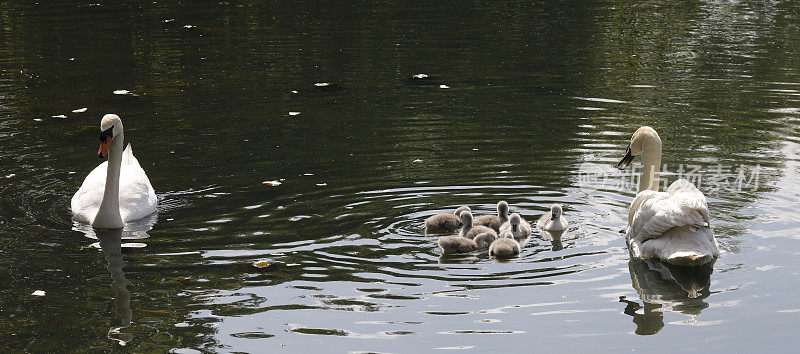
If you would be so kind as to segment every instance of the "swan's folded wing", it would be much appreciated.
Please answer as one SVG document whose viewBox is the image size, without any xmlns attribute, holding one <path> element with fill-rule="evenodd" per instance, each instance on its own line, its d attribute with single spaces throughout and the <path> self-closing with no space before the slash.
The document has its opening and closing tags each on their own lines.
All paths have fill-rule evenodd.
<svg viewBox="0 0 800 354">
<path fill-rule="evenodd" d="M 633 238 L 644 240 L 658 237 L 671 228 L 685 226 L 703 227 L 708 226 L 709 216 L 705 197 L 694 185 L 684 180 L 678 180 L 669 188 L 667 193 L 661 192 L 650 192 L 644 191 L 639 195 L 644 194 L 641 199 L 638 194 L 631 208 L 638 206 L 632 219 L 631 228 Z"/>
<path fill-rule="evenodd" d="M 697 189 L 695 185 L 685 179 L 678 179 L 670 185 L 667 191 L 670 194 L 679 202 L 684 210 L 692 210 L 700 214 L 703 220 L 699 223 L 704 225 L 698 225 L 695 222 L 695 226 L 708 226 L 710 218 L 708 210 L 707 201 L 703 193 Z"/>
<path fill-rule="evenodd" d="M 91 223 L 96 215 L 102 200 L 105 186 L 107 167 L 108 162 L 106 161 L 99 165 L 89 173 L 82 183 L 81 187 L 76 191 L 71 200 L 71 209 L 74 219 L 80 222 L 87 223 Z"/>
<path fill-rule="evenodd" d="M 124 221 L 127 221 L 140 219 L 156 211 L 157 197 L 148 177 L 133 154 L 130 143 L 124 151 L 120 179 L 120 212 Z"/>
</svg>

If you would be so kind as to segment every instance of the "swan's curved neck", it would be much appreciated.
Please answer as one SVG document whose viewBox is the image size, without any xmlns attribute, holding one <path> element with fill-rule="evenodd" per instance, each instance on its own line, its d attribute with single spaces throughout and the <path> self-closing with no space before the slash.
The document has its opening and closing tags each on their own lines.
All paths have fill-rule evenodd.
<svg viewBox="0 0 800 354">
<path fill-rule="evenodd" d="M 638 192 L 645 190 L 659 191 L 660 176 L 659 172 L 661 167 L 662 147 L 662 142 L 657 136 L 645 143 L 642 154 L 642 169 L 639 181 Z"/>
<path fill-rule="evenodd" d="M 109 148 L 108 155 L 108 160 L 107 173 L 104 193 L 99 210 L 93 221 L 92 226 L 96 228 L 105 229 L 118 229 L 124 226 L 120 213 L 119 206 L 119 184 L 121 164 L 122 159 L 124 134 L 121 133 L 114 137 Z"/>
</svg>

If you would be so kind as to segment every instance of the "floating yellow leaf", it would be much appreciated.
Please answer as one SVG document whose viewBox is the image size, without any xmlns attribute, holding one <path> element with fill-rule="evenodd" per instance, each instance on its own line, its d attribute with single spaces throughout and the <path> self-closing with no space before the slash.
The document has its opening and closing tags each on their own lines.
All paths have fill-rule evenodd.
<svg viewBox="0 0 800 354">
<path fill-rule="evenodd" d="M 257 268 L 266 268 L 270 266 L 272 264 L 268 261 L 257 261 L 259 262 L 254 262 L 252 265 Z"/>
</svg>

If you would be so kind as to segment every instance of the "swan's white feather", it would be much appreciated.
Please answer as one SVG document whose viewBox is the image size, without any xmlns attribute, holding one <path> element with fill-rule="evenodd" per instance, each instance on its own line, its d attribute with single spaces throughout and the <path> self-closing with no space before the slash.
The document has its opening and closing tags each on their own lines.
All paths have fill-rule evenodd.
<svg viewBox="0 0 800 354">
<path fill-rule="evenodd" d="M 705 196 L 691 183 L 683 178 L 673 182 L 666 192 L 659 192 L 651 190 L 645 190 L 638 193 L 631 205 L 629 216 L 628 243 L 632 254 L 639 259 L 658 258 L 674 264 L 687 265 L 707 262 L 709 258 L 718 256 L 719 252 L 718 246 L 709 225 L 709 213 Z"/>
<path fill-rule="evenodd" d="M 683 226 L 690 226 L 699 227 L 708 226 L 709 214 L 705 196 L 692 184 L 683 178 L 673 182 L 666 192 L 659 192 L 647 190 L 638 193 L 631 205 L 629 224 L 636 237 L 644 240 L 658 237 L 671 228 Z"/>
<path fill-rule="evenodd" d="M 146 174 L 133 154 L 131 146 L 129 143 L 123 154 L 120 172 L 119 197 L 120 214 L 124 222 L 141 219 L 151 214 L 156 210 L 157 198 L 154 190 Z M 71 206 L 74 219 L 79 222 L 91 224 L 98 211 L 103 197 L 106 180 L 108 161 L 105 161 L 92 170 L 86 177 L 78 191 L 74 195 L 71 201 Z"/>
</svg>

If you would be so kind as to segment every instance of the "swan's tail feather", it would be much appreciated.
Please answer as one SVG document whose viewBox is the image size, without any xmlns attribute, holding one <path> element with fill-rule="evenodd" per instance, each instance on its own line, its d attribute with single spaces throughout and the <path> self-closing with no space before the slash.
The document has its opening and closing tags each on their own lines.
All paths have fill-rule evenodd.
<svg viewBox="0 0 800 354">
<path fill-rule="evenodd" d="M 138 164 L 138 160 L 134 157 L 131 144 L 129 143 L 125 149 L 124 150 L 122 159 L 122 163 L 125 164 Z"/>
</svg>

